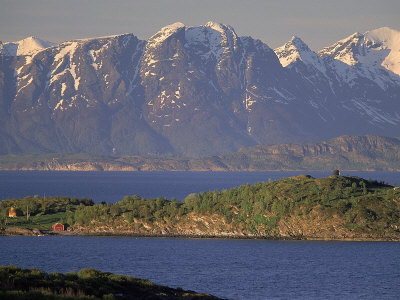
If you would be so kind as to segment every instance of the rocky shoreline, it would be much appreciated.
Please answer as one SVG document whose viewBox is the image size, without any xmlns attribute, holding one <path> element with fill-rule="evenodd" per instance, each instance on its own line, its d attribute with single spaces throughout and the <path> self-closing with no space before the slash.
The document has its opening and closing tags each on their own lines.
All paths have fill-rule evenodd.
<svg viewBox="0 0 400 300">
<path fill-rule="evenodd" d="M 230 233 L 216 234 L 209 234 L 207 233 L 201 234 L 163 233 L 141 233 L 130 231 L 92 231 L 88 230 L 72 231 L 65 231 L 59 232 L 53 231 L 33 230 L 18 228 L 8 228 L 4 229 L 0 229 L 0 236 L 74 236 L 97 237 L 120 237 L 143 238 L 172 238 L 195 239 L 226 239 L 249 240 L 249 239 L 279 241 L 344 241 L 387 242 L 400 242 L 400 236 L 383 236 L 363 235 L 345 236 L 341 237 L 335 236 L 305 236 L 301 235 L 295 236 L 273 236 L 254 234 L 248 234 L 244 233 L 238 234 Z"/>
</svg>

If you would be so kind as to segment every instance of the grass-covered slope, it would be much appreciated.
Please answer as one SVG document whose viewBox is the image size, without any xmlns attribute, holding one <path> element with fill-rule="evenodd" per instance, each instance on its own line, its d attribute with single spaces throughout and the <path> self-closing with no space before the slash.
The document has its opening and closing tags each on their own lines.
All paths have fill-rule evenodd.
<svg viewBox="0 0 400 300">
<path fill-rule="evenodd" d="M 40 197 L 36 196 L 32 197 L 29 196 L 21 199 L 9 199 L 0 202 L 0 226 L 6 227 L 27 229 L 31 230 L 35 228 L 43 230 L 52 230 L 51 226 L 57 222 L 72 223 L 71 219 L 66 220 L 68 215 L 85 206 L 90 206 L 94 205 L 93 200 L 62 197 Z M 12 206 L 18 217 L 14 218 L 8 218 L 9 210 Z M 22 233 L 25 231 L 19 231 Z"/>
<path fill-rule="evenodd" d="M 201 236 L 249 236 L 271 238 L 334 239 L 389 239 L 400 240 L 400 190 L 384 183 L 355 177 L 333 176 L 317 179 L 304 175 L 268 182 L 262 182 L 252 185 L 245 185 L 228 190 L 204 192 L 197 194 L 190 194 L 183 202 L 171 201 L 164 198 L 150 199 L 143 199 L 138 196 L 127 196 L 121 201 L 112 205 L 104 204 L 81 203 L 68 206 L 59 220 L 68 224 L 70 231 L 75 233 L 116 234 L 170 235 Z M 20 200 L 16 199 L 1 202 L 0 210 L 6 211 L 7 207 L 13 205 L 22 210 L 28 198 Z M 20 227 L 31 228 L 30 221 L 26 221 L 23 217 L 19 217 L 19 221 L 7 219 L 8 223 L 5 227 Z M 40 211 L 38 218 L 44 218 L 48 215 Z M 42 226 L 37 222 L 36 227 Z"/>
<path fill-rule="evenodd" d="M 217 299 L 219 298 L 206 294 L 200 294 L 190 291 L 186 291 L 157 285 L 149 281 L 133 277 L 108 273 L 86 268 L 81 270 L 77 273 L 71 272 L 63 274 L 55 272 L 49 273 L 34 269 L 24 269 L 14 266 L 0 266 L 0 299 L 5 300 L 19 300 L 32 299 L 48 300 L 89 299 L 93 300 L 100 299 L 167 299 Z"/>
</svg>

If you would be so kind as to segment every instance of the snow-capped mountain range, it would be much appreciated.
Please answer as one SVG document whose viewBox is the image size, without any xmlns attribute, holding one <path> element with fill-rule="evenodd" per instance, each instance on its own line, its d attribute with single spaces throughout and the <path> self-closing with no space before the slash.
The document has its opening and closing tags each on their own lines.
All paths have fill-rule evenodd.
<svg viewBox="0 0 400 300">
<path fill-rule="evenodd" d="M 0 153 L 81 152 L 108 154 L 133 154 L 166 153 L 189 156 L 212 155 L 236 150 L 245 146 L 285 142 L 316 141 L 346 134 L 353 135 L 371 134 L 398 137 L 400 130 L 400 32 L 389 28 L 381 28 L 361 34 L 356 33 L 315 53 L 298 37 L 294 37 L 284 45 L 274 50 L 262 41 L 247 37 L 239 37 L 231 26 L 209 22 L 203 26 L 188 27 L 181 23 L 166 26 L 146 41 L 140 40 L 132 34 L 76 40 L 55 44 L 32 37 L 16 42 L 0 43 Z"/>
</svg>

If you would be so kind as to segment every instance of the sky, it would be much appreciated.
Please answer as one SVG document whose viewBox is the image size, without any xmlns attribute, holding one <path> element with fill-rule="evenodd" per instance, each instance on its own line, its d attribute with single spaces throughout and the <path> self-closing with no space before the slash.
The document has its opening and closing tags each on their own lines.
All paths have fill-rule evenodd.
<svg viewBox="0 0 400 300">
<path fill-rule="evenodd" d="M 312 50 L 316 51 L 356 32 L 363 32 L 385 26 L 400 30 L 400 0 L 231 0 L 0 0 L 0 41 L 16 41 L 31 36 L 58 43 L 67 40 L 128 33 L 132 33 L 141 39 L 147 39 L 164 26 L 180 21 L 187 26 L 199 26 L 211 21 L 231 25 L 239 36 L 250 36 L 261 40 L 273 48 L 283 45 L 294 35 L 298 36 L 309 45 Z"/>
</svg>

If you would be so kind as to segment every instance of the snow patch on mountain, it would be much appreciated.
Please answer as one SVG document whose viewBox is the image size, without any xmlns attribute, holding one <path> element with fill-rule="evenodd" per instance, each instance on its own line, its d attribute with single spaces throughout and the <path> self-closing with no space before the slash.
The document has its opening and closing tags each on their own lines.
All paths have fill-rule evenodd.
<svg viewBox="0 0 400 300">
<path fill-rule="evenodd" d="M 18 88 L 17 94 L 19 93 L 33 82 L 33 77 L 30 77 L 27 83 L 23 85 L 24 86 Z"/>
<path fill-rule="evenodd" d="M 366 99 L 352 99 L 351 101 L 355 108 L 359 111 L 361 115 L 365 115 L 369 120 L 370 124 L 383 124 L 388 123 L 394 125 L 395 125 L 399 124 L 400 120 L 400 116 L 396 113 L 395 115 L 387 113 L 376 107 L 375 107 L 369 103 L 367 103 Z"/>
<path fill-rule="evenodd" d="M 203 26 L 186 28 L 185 37 L 186 42 L 185 47 L 191 49 L 204 60 L 208 60 L 212 55 L 217 61 L 221 61 L 224 53 L 228 53 L 231 51 L 235 51 L 238 47 L 238 38 L 234 30 L 231 26 L 210 21 Z"/>
<path fill-rule="evenodd" d="M 185 38 L 186 42 L 185 47 L 190 48 L 194 50 L 195 54 L 199 55 L 203 60 L 208 60 L 213 55 L 218 62 L 221 59 L 224 49 L 221 45 L 222 39 L 221 33 L 211 29 L 204 27 L 192 27 L 185 31 Z"/>
<path fill-rule="evenodd" d="M 102 51 L 102 49 L 98 50 L 94 50 L 92 49 L 87 52 L 89 57 L 90 57 L 92 63 L 91 64 L 93 68 L 97 71 L 102 68 L 102 64 L 101 60 L 99 63 L 96 62 L 99 55 Z"/>
<path fill-rule="evenodd" d="M 69 72 L 73 78 L 74 82 L 74 87 L 76 91 L 78 91 L 80 83 L 81 78 L 77 74 L 77 66 L 73 59 L 75 53 L 80 43 L 76 41 L 66 42 L 60 45 L 60 49 L 58 53 L 54 57 L 55 66 L 53 62 L 53 67 L 51 72 L 49 81 L 49 85 L 51 85 L 55 82 L 62 76 Z"/>
<path fill-rule="evenodd" d="M 63 58 L 67 55 L 69 55 L 71 59 L 78 46 L 78 42 L 67 42 L 60 45 L 61 50 L 54 56 L 54 61 L 58 61 L 62 58 Z"/>
</svg>

